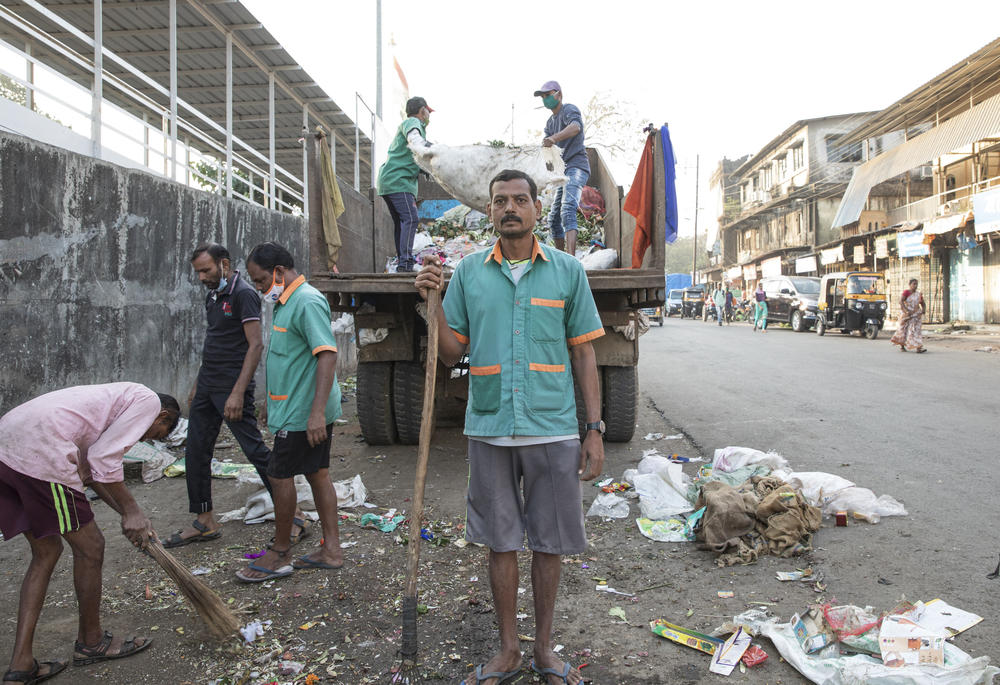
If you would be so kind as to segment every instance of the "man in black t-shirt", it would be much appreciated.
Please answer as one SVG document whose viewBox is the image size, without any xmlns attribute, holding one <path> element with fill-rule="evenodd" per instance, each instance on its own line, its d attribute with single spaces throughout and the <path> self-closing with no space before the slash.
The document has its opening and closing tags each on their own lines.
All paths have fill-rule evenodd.
<svg viewBox="0 0 1000 685">
<path fill-rule="evenodd" d="M 185 454 L 186 475 L 190 512 L 197 515 L 191 526 L 175 533 L 163 543 L 168 548 L 221 537 L 221 526 L 215 521 L 211 493 L 211 461 L 222 421 L 226 422 L 250 463 L 254 465 L 266 488 L 272 491 L 266 468 L 271 456 L 258 427 L 254 411 L 254 375 L 263 351 L 260 298 L 253 285 L 232 268 L 229 254 L 225 247 L 215 243 L 200 245 L 191 256 L 191 263 L 199 279 L 209 290 L 205 303 L 208 326 L 204 343 L 202 363 L 190 401 L 189 423 Z M 308 535 L 301 511 L 297 510 L 291 536 L 295 542 Z"/>
</svg>

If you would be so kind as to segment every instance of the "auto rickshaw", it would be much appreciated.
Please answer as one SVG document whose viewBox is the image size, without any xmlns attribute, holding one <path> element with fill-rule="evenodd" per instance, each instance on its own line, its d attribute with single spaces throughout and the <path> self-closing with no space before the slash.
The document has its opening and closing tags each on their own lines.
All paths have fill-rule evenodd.
<svg viewBox="0 0 1000 685">
<path fill-rule="evenodd" d="M 816 325 L 816 333 L 822 337 L 828 328 L 839 328 L 845 335 L 858 330 L 872 340 L 876 339 L 883 326 L 888 305 L 885 290 L 884 276 L 880 273 L 861 271 L 832 273 L 824 275 L 821 280 Z"/>
<path fill-rule="evenodd" d="M 681 313 L 681 318 L 696 318 L 702 315 L 702 310 L 704 303 L 704 286 L 695 286 L 684 290 Z"/>
</svg>

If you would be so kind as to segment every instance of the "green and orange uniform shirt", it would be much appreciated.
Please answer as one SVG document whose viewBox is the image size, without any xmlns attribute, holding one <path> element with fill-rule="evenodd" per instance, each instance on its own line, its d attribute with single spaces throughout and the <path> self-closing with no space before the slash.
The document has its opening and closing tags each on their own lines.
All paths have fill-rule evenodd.
<svg viewBox="0 0 1000 685">
<path fill-rule="evenodd" d="M 272 433 L 280 431 L 306 431 L 316 387 L 317 355 L 324 351 L 337 352 L 335 339 L 332 332 L 330 308 L 326 298 L 301 275 L 288 285 L 275 305 L 269 345 L 266 359 L 268 426 Z M 332 388 L 326 403 L 325 416 L 327 426 L 341 415 L 341 392 L 335 377 Z"/>
<path fill-rule="evenodd" d="M 472 254 L 460 262 L 449 283 L 443 303 L 446 320 L 457 340 L 468 345 L 470 390 L 465 423 L 465 434 L 471 437 L 526 436 L 555 436 L 577 434 L 578 428 L 569 347 L 591 341 L 605 334 L 583 267 L 574 257 L 539 243 L 535 239 L 531 258 L 519 279 L 514 278 L 497 242 L 491 250 Z"/>
</svg>

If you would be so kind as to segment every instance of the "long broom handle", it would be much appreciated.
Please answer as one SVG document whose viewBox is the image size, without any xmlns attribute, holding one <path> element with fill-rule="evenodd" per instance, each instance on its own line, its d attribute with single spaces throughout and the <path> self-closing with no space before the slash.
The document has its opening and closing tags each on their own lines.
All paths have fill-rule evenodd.
<svg viewBox="0 0 1000 685">
<path fill-rule="evenodd" d="M 438 311 L 440 307 L 440 290 L 428 290 L 427 301 L 427 342 L 424 392 L 412 508 L 410 515 L 409 537 L 407 555 L 407 581 L 403 601 L 403 624 L 401 654 L 404 658 L 417 656 L 416 617 L 417 613 L 416 596 L 421 537 L 421 525 L 425 484 L 433 422 L 436 376 L 438 357 Z"/>
</svg>

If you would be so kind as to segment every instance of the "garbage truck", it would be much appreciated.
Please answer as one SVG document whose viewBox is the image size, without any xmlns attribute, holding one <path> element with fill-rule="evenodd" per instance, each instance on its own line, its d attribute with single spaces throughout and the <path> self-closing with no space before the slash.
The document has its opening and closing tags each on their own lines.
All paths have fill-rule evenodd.
<svg viewBox="0 0 1000 685">
<path fill-rule="evenodd" d="M 414 287 L 414 273 L 385 273 L 386 262 L 395 255 L 392 220 L 382 199 L 371 189 L 366 197 L 338 179 L 346 210 L 337 221 L 342 244 L 334 273 L 329 267 L 321 211 L 310 211 L 310 283 L 326 295 L 333 312 L 352 312 L 359 345 L 357 352 L 357 409 L 362 436 L 370 444 L 417 444 L 421 422 L 426 348 L 426 326 L 421 314 L 423 304 Z M 593 342 L 599 371 L 603 417 L 608 441 L 628 442 L 634 434 L 637 413 L 639 337 L 625 335 L 630 324 L 639 329 L 640 308 L 662 306 L 665 298 L 664 256 L 665 188 L 660 135 L 655 136 L 654 188 L 658 188 L 650 246 L 641 265 L 631 268 L 632 244 L 636 228 L 634 218 L 621 210 L 626 197 L 597 148 L 587 150 L 592 172 L 588 184 L 600 192 L 605 202 L 604 243 L 620 255 L 615 268 L 586 273 L 606 334 Z M 465 360 L 449 372 L 439 372 L 435 397 L 435 421 L 461 420 L 468 397 L 468 364 Z M 321 140 L 317 134 L 307 147 L 309 206 L 318 208 L 322 202 Z M 440 185 L 421 179 L 417 199 L 447 199 Z M 582 434 L 584 417 L 582 397 L 577 389 L 577 412 Z"/>
</svg>

